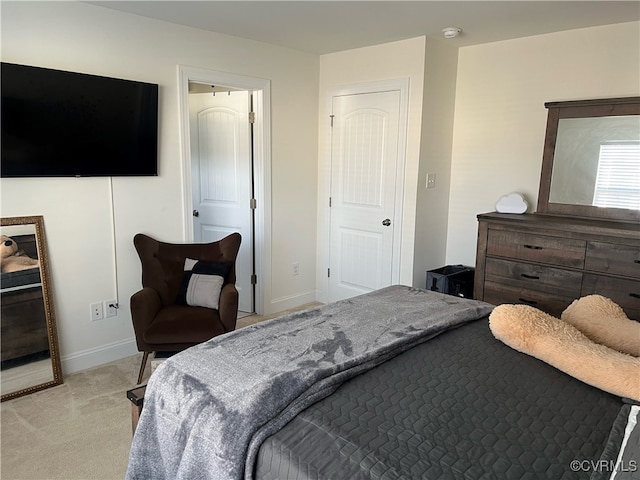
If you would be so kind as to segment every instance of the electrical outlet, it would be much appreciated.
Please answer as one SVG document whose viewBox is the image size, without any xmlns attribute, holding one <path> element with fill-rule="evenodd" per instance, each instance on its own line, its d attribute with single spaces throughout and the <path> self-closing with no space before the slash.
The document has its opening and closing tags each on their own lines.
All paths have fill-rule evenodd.
<svg viewBox="0 0 640 480">
<path fill-rule="evenodd" d="M 296 263 L 293 263 L 293 267 L 292 272 L 293 270 L 293 275 L 295 276 L 299 275 L 300 271 L 300 266 L 298 262 L 294 262 Z"/>
<path fill-rule="evenodd" d="M 107 318 L 113 317 L 117 316 L 118 302 L 114 298 L 114 300 L 103 301 L 104 311 L 104 317 Z"/>
<path fill-rule="evenodd" d="M 92 321 L 99 320 L 104 318 L 103 311 L 103 307 L 102 303 L 98 302 L 90 304 L 90 317 Z"/>
</svg>

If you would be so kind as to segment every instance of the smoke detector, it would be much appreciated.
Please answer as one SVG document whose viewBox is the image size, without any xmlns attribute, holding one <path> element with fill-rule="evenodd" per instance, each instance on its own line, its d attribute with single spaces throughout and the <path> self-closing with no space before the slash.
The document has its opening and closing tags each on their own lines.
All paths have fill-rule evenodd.
<svg viewBox="0 0 640 480">
<path fill-rule="evenodd" d="M 445 38 L 449 39 L 456 38 L 462 31 L 462 29 L 458 27 L 447 27 L 442 30 Z"/>
</svg>

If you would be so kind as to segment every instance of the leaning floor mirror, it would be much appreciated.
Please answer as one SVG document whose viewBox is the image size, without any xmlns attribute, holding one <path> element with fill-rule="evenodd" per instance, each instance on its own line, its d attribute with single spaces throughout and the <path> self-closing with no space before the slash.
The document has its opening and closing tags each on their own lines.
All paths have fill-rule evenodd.
<svg viewBox="0 0 640 480">
<path fill-rule="evenodd" d="M 1 243 L 0 304 L 0 352 L 1 356 L 0 373 L 1 401 L 12 399 L 63 383 L 55 317 L 52 300 L 49 264 L 42 216 L 2 218 L 0 226 Z"/>
</svg>

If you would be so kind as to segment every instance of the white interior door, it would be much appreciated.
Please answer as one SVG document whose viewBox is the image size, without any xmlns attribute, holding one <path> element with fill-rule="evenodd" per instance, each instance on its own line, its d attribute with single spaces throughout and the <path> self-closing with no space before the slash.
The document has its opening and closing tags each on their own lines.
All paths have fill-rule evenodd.
<svg viewBox="0 0 640 480">
<path fill-rule="evenodd" d="M 393 251 L 396 234 L 399 230 L 395 228 L 396 216 L 396 172 L 399 157 L 400 91 L 334 96 L 332 103 L 331 180 L 329 300 L 334 301 L 365 293 L 392 284 Z"/>
<path fill-rule="evenodd" d="M 248 91 L 219 92 L 215 97 L 212 93 L 189 94 L 189 101 L 192 166 L 193 222 L 193 233 L 195 242 L 214 242 L 236 231 L 242 235 L 242 241 L 236 265 L 236 284 L 239 294 L 239 311 L 254 312 L 254 297 L 251 279 L 253 274 L 253 216 L 251 207 L 252 187 L 251 131 L 249 117 L 251 96 Z"/>
</svg>

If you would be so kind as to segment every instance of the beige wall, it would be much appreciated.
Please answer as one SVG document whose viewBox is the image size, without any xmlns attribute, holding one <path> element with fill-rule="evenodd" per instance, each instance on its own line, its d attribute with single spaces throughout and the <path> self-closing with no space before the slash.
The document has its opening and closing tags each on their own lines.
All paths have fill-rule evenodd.
<svg viewBox="0 0 640 480">
<path fill-rule="evenodd" d="M 422 113 L 422 132 L 417 194 L 415 248 L 413 286 L 424 288 L 426 280 L 426 271 L 443 266 L 445 261 L 447 233 L 448 207 L 450 191 L 451 157 L 458 49 L 442 41 L 427 39 L 425 55 L 425 70 L 424 97 Z M 426 189 L 427 174 L 435 174 L 435 187 Z"/>
<path fill-rule="evenodd" d="M 266 311 L 274 311 L 324 297 L 326 215 L 317 202 L 326 194 L 326 95 L 335 86 L 400 78 L 409 78 L 409 121 L 403 207 L 401 282 L 423 287 L 425 270 L 449 263 L 475 263 L 476 214 L 492 210 L 499 195 L 521 190 L 533 207 L 536 201 L 546 118 L 545 101 L 635 95 L 640 89 L 639 23 L 591 28 L 463 48 L 457 51 L 442 42 L 419 38 L 321 56 L 160 22 L 77 2 L 2 2 L 2 61 L 28 64 L 160 83 L 160 177 L 100 179 L 4 179 L 0 181 L 2 216 L 43 215 L 48 236 L 63 363 L 67 373 L 135 352 L 127 300 L 140 286 L 140 266 L 130 239 L 142 231 L 167 241 L 182 241 L 185 215 L 178 121 L 177 64 L 268 79 L 271 83 L 272 167 L 271 278 L 261 279 L 269 284 Z M 88 304 L 116 297 L 123 307 L 116 318 L 90 323 Z M 427 173 L 437 173 L 437 187 L 427 192 L 424 186 Z M 300 264 L 300 276 L 292 276 L 292 263 Z M 111 214 L 111 187 L 113 191 L 114 218 Z"/>
<path fill-rule="evenodd" d="M 324 300 L 326 292 L 327 219 L 328 211 L 323 207 L 328 196 L 328 141 L 329 135 L 326 120 L 329 114 L 330 91 L 338 87 L 370 82 L 398 79 L 409 79 L 409 99 L 407 141 L 403 199 L 403 230 L 400 257 L 400 283 L 411 284 L 413 280 L 414 237 L 417 196 L 417 182 L 419 162 L 422 113 L 422 86 L 424 82 L 425 36 L 417 38 L 320 56 L 320 88 L 319 92 L 320 112 L 320 128 L 318 186 L 319 193 L 318 234 L 318 299 Z"/>
<path fill-rule="evenodd" d="M 499 196 L 516 191 L 523 193 L 529 202 L 529 211 L 535 211 L 547 113 L 543 103 L 553 101 L 640 95 L 640 22 L 575 30 L 462 48 L 459 52 L 451 174 L 451 191 L 449 208 L 446 263 L 475 264 L 477 229 L 476 214 L 493 211 Z"/>
<path fill-rule="evenodd" d="M 156 83 L 160 85 L 159 177 L 142 178 L 113 178 L 114 219 L 111 215 L 109 178 L 3 179 L 0 184 L 2 216 L 43 215 L 50 252 L 54 295 L 63 365 L 67 373 L 135 352 L 129 309 L 129 298 L 140 286 L 140 264 L 131 242 L 134 234 L 142 231 L 165 241 L 181 241 L 184 237 L 183 185 L 178 122 L 177 65 L 187 65 L 267 79 L 271 82 L 272 207 L 271 278 L 259 280 L 270 284 L 270 296 L 264 300 L 266 312 L 313 300 L 315 291 L 318 57 L 302 52 L 152 20 L 78 2 L 2 2 L 2 61 L 41 66 Z M 121 307 L 117 317 L 94 322 L 89 321 L 89 303 L 118 297 Z M 291 263 L 300 262 L 300 275 L 293 277 Z"/>
</svg>

